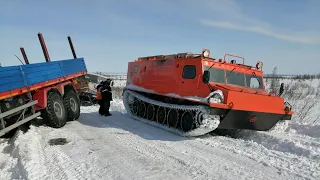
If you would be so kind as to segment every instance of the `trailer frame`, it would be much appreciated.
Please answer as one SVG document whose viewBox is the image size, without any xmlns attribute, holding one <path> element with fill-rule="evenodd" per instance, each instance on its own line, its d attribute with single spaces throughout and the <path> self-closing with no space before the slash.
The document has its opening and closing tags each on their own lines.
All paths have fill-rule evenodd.
<svg viewBox="0 0 320 180">
<path fill-rule="evenodd" d="M 71 50 L 74 59 L 66 59 L 59 62 L 53 62 L 50 58 L 45 42 L 41 33 L 37 33 L 46 62 L 52 65 L 47 65 L 61 68 L 61 75 L 53 76 L 45 80 L 37 79 L 38 83 L 30 83 L 25 81 L 28 80 L 24 71 L 27 67 L 34 68 L 32 64 L 29 61 L 23 47 L 19 47 L 26 65 L 24 65 L 19 67 L 21 73 L 21 77 L 24 85 L 10 89 L 11 85 L 2 84 L 2 90 L 0 93 L 0 103 L 5 106 L 0 107 L 0 137 L 28 122 L 43 115 L 48 115 L 48 99 L 50 92 L 57 92 L 62 101 L 63 105 L 65 119 L 69 119 L 72 118 L 77 119 L 80 114 L 80 104 L 79 93 L 76 86 L 76 79 L 81 76 L 87 74 L 86 66 L 83 58 L 77 58 L 70 36 L 68 36 L 68 40 Z M 71 94 L 76 101 L 79 101 L 79 106 L 77 115 L 73 112 L 69 112 L 70 108 L 70 104 L 67 106 L 64 98 L 69 99 Z M 10 98 L 22 98 L 24 102 L 22 100 L 22 105 L 12 106 Z M 2 71 L 2 77 L 7 76 L 8 69 Z M 63 70 L 62 66 L 64 62 L 68 68 Z M 30 73 L 36 74 L 33 70 L 29 70 Z M 74 69 L 73 63 L 79 68 Z M 40 63 L 39 67 L 47 66 L 43 64 L 42 66 Z M 39 65 L 36 65 L 35 69 L 37 69 Z M 8 108 L 6 103 L 10 103 Z M 67 60 L 75 60 L 74 62 Z M 9 83 L 8 79 L 5 83 Z M 60 126 L 63 127 L 64 123 Z"/>
</svg>

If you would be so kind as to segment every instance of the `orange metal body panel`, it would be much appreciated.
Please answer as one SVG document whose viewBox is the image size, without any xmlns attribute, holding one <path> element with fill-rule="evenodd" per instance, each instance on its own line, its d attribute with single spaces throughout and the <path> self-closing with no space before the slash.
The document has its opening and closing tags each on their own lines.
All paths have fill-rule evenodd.
<svg viewBox="0 0 320 180">
<path fill-rule="evenodd" d="M 195 79 L 183 79 L 181 75 L 182 73 L 182 68 L 184 64 L 191 64 L 196 66 L 198 72 L 202 71 L 201 62 L 197 61 L 193 59 L 182 59 L 184 60 L 176 59 L 170 59 L 172 60 L 162 61 L 164 62 L 152 60 L 144 61 L 129 62 L 128 71 L 128 84 L 132 84 L 148 89 L 153 90 L 161 94 L 174 93 L 178 94 L 182 96 L 193 96 L 197 95 L 200 96 L 199 92 L 195 91 L 190 91 L 192 87 L 192 89 L 198 89 L 197 87 L 201 82 L 201 74 Z M 209 91 L 206 89 L 206 96 Z"/>
<path fill-rule="evenodd" d="M 263 77 L 263 73 L 261 70 L 255 69 L 249 66 L 216 61 L 199 57 L 195 58 L 171 58 L 164 60 L 153 60 L 139 59 L 133 62 L 128 62 L 127 85 L 132 84 L 146 89 L 155 91 L 156 93 L 165 95 L 168 94 L 177 94 L 181 96 L 195 96 L 204 98 L 208 96 L 210 92 L 207 84 L 203 83 L 202 78 L 204 70 L 203 65 L 220 69 L 233 71 L 251 75 L 253 72 L 257 76 Z M 211 107 L 227 109 L 263 112 L 279 114 L 285 114 L 284 107 L 284 101 L 282 97 L 272 96 L 266 92 L 264 82 L 261 81 L 263 89 L 255 89 L 247 87 L 233 85 L 225 83 L 218 83 L 210 82 L 210 84 L 213 88 L 222 90 L 225 100 L 224 104 L 210 104 Z M 186 65 L 194 65 L 196 68 L 196 74 L 195 78 L 189 79 L 182 78 L 183 68 Z"/>
</svg>

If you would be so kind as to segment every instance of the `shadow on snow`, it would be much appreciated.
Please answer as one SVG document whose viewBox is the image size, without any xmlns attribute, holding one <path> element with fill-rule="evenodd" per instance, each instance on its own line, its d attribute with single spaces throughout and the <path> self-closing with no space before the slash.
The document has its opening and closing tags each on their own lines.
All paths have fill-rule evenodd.
<svg viewBox="0 0 320 180">
<path fill-rule="evenodd" d="M 98 128 L 114 128 L 126 131 L 139 136 L 147 140 L 152 140 L 173 141 L 179 141 L 191 139 L 187 137 L 183 137 L 173 133 L 145 123 L 139 121 L 132 118 L 128 117 L 128 115 L 117 111 L 109 111 L 113 116 L 101 116 L 98 112 L 82 113 L 80 119 L 78 120 L 81 124 Z M 117 134 L 126 134 L 124 132 Z"/>
</svg>

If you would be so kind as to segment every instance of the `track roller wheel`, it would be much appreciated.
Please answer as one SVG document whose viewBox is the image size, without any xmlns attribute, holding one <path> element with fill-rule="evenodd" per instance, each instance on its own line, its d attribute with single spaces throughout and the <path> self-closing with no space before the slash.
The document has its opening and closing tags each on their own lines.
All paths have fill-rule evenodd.
<svg viewBox="0 0 320 180">
<path fill-rule="evenodd" d="M 153 121 L 155 114 L 156 110 L 155 112 L 155 108 L 154 105 L 150 104 L 149 104 L 147 108 L 147 119 Z"/>
<path fill-rule="evenodd" d="M 166 111 L 164 107 L 159 107 L 157 113 L 157 122 L 163 124 L 165 124 L 166 116 Z"/>
<path fill-rule="evenodd" d="M 147 109 L 146 106 L 147 105 L 143 102 L 140 102 L 139 107 L 139 115 L 141 118 L 145 118 Z"/>
<path fill-rule="evenodd" d="M 174 109 L 170 109 L 168 112 L 167 121 L 168 128 L 169 127 L 177 128 L 178 121 L 179 119 L 178 115 L 178 111 Z"/>
<path fill-rule="evenodd" d="M 181 127 L 184 132 L 186 132 L 192 130 L 194 122 L 194 120 L 193 116 L 191 112 L 186 111 L 186 112 L 183 113 L 181 117 Z"/>
</svg>

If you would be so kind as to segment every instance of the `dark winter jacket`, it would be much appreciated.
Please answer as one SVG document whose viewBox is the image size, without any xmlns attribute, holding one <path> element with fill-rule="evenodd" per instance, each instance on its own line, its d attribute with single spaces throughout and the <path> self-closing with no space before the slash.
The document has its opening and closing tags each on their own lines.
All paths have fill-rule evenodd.
<svg viewBox="0 0 320 180">
<path fill-rule="evenodd" d="M 98 84 L 96 88 L 97 90 L 105 84 L 105 81 L 101 81 L 100 84 Z"/>
<path fill-rule="evenodd" d="M 97 90 L 103 85 L 101 84 L 100 84 L 96 86 L 96 90 Z"/>
<path fill-rule="evenodd" d="M 102 98 L 103 101 L 112 101 L 112 91 L 110 86 L 106 84 L 104 84 L 101 90 Z"/>
</svg>

